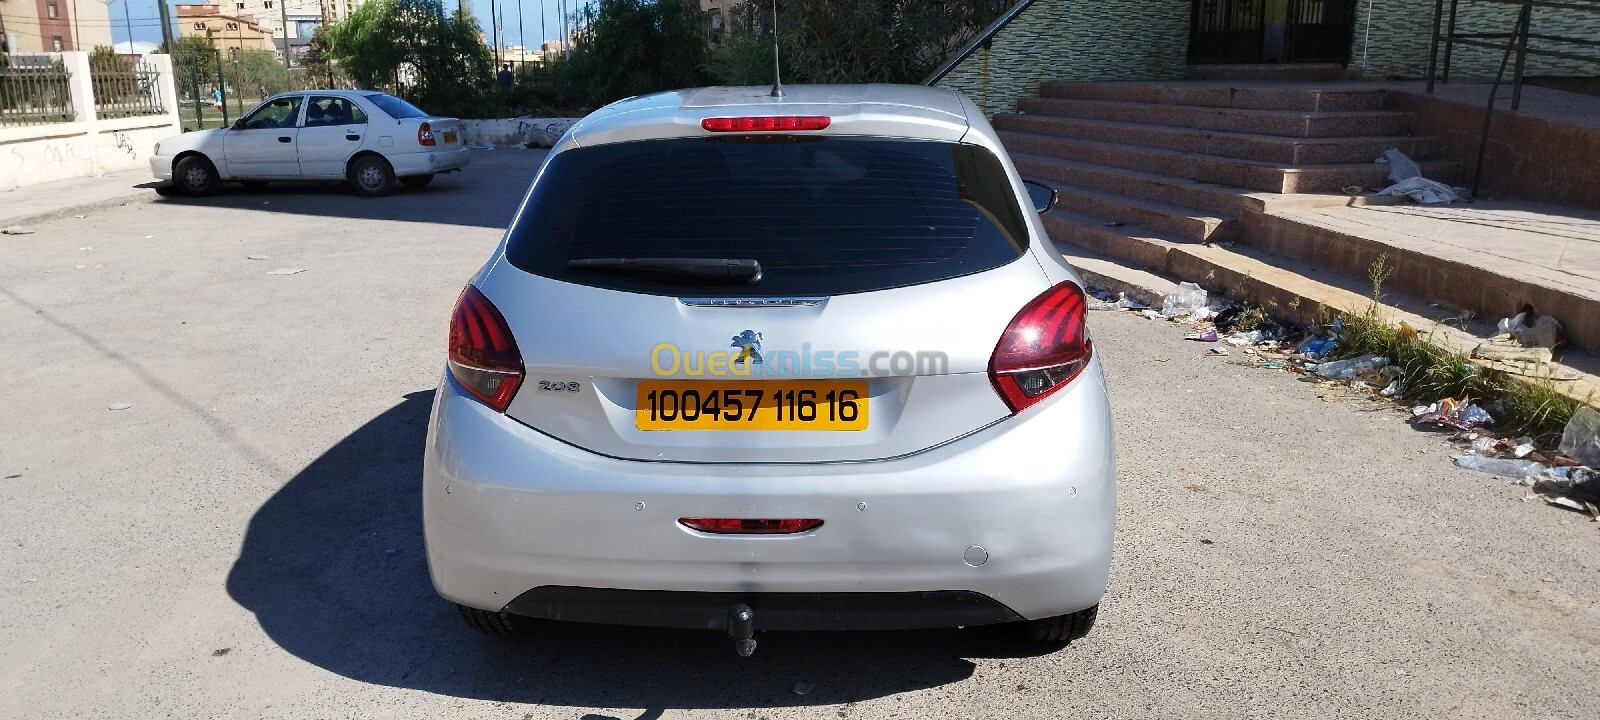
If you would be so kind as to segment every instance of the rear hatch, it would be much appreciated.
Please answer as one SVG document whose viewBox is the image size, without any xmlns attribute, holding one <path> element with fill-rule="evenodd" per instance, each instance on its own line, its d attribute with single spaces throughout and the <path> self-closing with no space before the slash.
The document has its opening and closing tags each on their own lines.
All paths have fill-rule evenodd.
<svg viewBox="0 0 1600 720">
<path fill-rule="evenodd" d="M 532 428 L 592 452 L 630 459 L 693 462 L 799 462 L 872 460 L 909 454 L 948 442 L 1010 416 L 986 373 L 996 343 L 1018 310 L 1050 286 L 1046 275 L 1028 253 L 1027 226 L 1001 161 L 985 148 L 948 142 L 865 137 L 769 135 L 646 140 L 567 150 L 550 158 L 508 234 L 504 255 L 477 283 L 502 313 L 522 354 L 526 377 L 506 413 Z M 708 272 L 706 260 L 729 261 Z"/>
</svg>

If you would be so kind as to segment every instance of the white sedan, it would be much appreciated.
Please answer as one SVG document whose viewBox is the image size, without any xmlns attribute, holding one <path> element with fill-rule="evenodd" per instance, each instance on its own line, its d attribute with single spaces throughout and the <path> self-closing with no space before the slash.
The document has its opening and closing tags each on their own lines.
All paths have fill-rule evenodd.
<svg viewBox="0 0 1600 720">
<path fill-rule="evenodd" d="M 255 184 L 271 181 L 346 180 L 361 195 L 372 197 L 388 194 L 397 183 L 409 187 L 424 187 L 435 174 L 458 171 L 469 163 L 468 151 L 461 139 L 461 124 L 458 119 L 432 116 L 399 98 L 376 91 L 344 90 L 316 90 L 273 95 L 229 127 L 182 134 L 159 142 L 151 159 L 152 172 L 161 183 L 156 192 L 206 196 L 227 180 Z"/>
</svg>

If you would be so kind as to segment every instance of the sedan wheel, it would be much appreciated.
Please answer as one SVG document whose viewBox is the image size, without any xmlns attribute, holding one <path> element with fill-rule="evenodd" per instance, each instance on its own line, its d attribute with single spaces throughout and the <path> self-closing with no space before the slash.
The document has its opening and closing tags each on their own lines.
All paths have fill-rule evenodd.
<svg viewBox="0 0 1600 720">
<path fill-rule="evenodd" d="M 350 165 L 349 180 L 359 195 L 370 197 L 377 197 L 389 194 L 396 184 L 396 178 L 390 164 L 381 157 L 368 155 L 357 159 Z"/>
<path fill-rule="evenodd" d="M 198 197 L 209 195 L 217 188 L 219 181 L 217 171 L 211 162 L 203 156 L 189 156 L 178 162 L 174 169 L 174 180 L 180 192 L 187 196 Z"/>
</svg>

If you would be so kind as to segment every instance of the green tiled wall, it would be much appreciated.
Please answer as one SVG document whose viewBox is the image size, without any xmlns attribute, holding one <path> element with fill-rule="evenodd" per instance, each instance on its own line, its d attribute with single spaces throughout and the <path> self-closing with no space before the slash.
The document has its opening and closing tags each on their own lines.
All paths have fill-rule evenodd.
<svg viewBox="0 0 1600 720">
<path fill-rule="evenodd" d="M 1013 111 L 1017 98 L 1036 94 L 1040 81 L 1167 80 L 1183 78 L 1192 6 L 1189 0 L 1037 0 L 996 36 L 989 50 L 979 49 L 937 84 L 965 92 L 988 114 Z M 1378 80 L 1386 77 L 1417 78 L 1425 76 L 1435 0 L 1358 0 L 1350 64 L 1351 76 Z M 1459 0 L 1457 33 L 1511 32 L 1518 6 L 1484 0 Z M 1600 39 L 1600 12 L 1582 12 L 1553 8 L 1534 8 L 1533 33 Z M 1501 51 L 1457 46 L 1452 63 L 1452 80 L 1492 79 L 1500 61 Z M 1526 72 L 1530 75 L 1600 75 L 1600 64 L 1529 55 Z M 1540 43 L 1549 49 L 1600 55 L 1600 49 Z"/>
<path fill-rule="evenodd" d="M 1016 98 L 1035 94 L 1041 81 L 1178 79 L 1183 76 L 1190 18 L 1190 0 L 1037 0 L 996 36 L 989 50 L 979 49 L 937 84 L 965 92 L 988 114 L 1014 111 Z"/>
<path fill-rule="evenodd" d="M 1350 67 L 1364 78 L 1379 79 L 1386 77 L 1425 78 L 1435 5 L 1433 0 L 1363 0 L 1358 6 Z M 1531 33 L 1584 38 L 1600 41 L 1600 3 L 1593 12 L 1534 7 L 1531 26 Z M 1457 33 L 1510 33 L 1519 11 L 1518 6 L 1485 0 L 1458 0 Z M 1451 62 L 1451 80 L 1493 79 L 1504 53 L 1500 50 L 1456 45 Z M 1526 75 L 1600 76 L 1600 63 L 1528 55 Z M 1529 47 L 1600 56 L 1600 49 L 1533 40 Z"/>
</svg>

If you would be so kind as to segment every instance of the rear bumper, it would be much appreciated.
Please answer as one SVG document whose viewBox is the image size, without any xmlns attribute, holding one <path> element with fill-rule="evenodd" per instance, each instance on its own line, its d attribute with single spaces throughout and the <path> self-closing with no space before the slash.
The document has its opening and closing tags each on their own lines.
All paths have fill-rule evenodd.
<svg viewBox="0 0 1600 720">
<path fill-rule="evenodd" d="M 841 627 L 904 627 L 892 612 L 872 612 L 872 600 L 840 604 L 843 594 L 898 594 L 913 607 L 927 606 L 916 627 L 980 624 L 981 617 L 926 597 L 952 592 L 983 599 L 989 622 L 1067 614 L 1097 604 L 1105 590 L 1110 565 L 1115 499 L 1115 471 L 1110 419 L 1101 371 L 1097 362 L 1070 387 L 1021 415 L 939 448 L 893 460 L 857 463 L 781 464 L 702 464 L 647 462 L 603 457 L 553 439 L 470 400 L 448 375 L 436 396 L 424 463 L 423 508 L 428 560 L 435 588 L 447 599 L 472 607 L 591 621 L 645 624 L 638 609 L 663 598 L 692 608 L 675 614 L 681 627 L 723 626 L 733 597 L 758 605 L 808 605 L 788 614 L 848 614 Z M 822 518 L 825 525 L 801 535 L 702 535 L 677 523 L 683 517 Z M 618 595 L 622 600 L 585 610 L 547 600 L 551 587 L 593 591 L 606 589 L 714 595 Z"/>
<path fill-rule="evenodd" d="M 1022 619 L 1014 612 L 994 600 L 975 593 L 959 591 L 884 593 L 723 593 L 626 590 L 543 586 L 526 592 L 509 603 L 504 610 L 523 616 L 555 620 L 688 629 L 722 630 L 729 628 L 731 608 L 740 603 L 752 608 L 754 629 L 795 631 L 915 629 L 994 624 Z"/>
<path fill-rule="evenodd" d="M 388 157 L 395 174 L 400 177 L 448 172 L 461 169 L 467 166 L 470 160 L 470 150 L 462 145 L 461 147 L 428 152 L 419 152 L 393 155 Z"/>
</svg>

